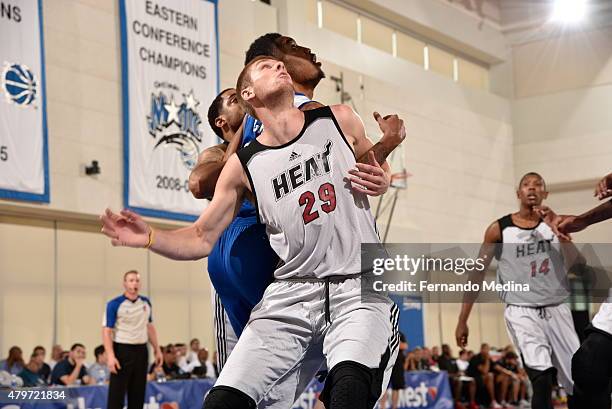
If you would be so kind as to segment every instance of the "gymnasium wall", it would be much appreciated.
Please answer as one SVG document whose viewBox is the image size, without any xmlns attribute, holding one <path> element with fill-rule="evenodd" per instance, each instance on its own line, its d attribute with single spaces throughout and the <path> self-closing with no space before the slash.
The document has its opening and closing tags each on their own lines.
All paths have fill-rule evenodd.
<svg viewBox="0 0 612 409">
<path fill-rule="evenodd" d="M 161 343 L 187 341 L 193 337 L 199 337 L 203 346 L 214 349 L 213 321 L 206 262 L 174 262 L 143 250 L 113 248 L 99 230 L 98 216 L 107 206 L 118 210 L 123 204 L 123 142 L 121 115 L 120 39 L 117 0 L 43 0 L 43 18 L 46 64 L 51 201 L 47 206 L 0 200 L 0 357 L 4 355 L 11 345 L 20 345 L 27 354 L 38 343 L 50 348 L 54 341 L 68 349 L 73 342 L 83 342 L 89 350 L 89 358 L 93 358 L 93 348 L 101 343 L 101 324 L 105 301 L 122 293 L 122 274 L 134 268 L 141 272 L 143 293 L 152 297 L 154 318 Z M 219 9 L 221 79 L 222 86 L 232 86 L 240 69 L 234 61 L 241 61 L 248 44 L 259 34 L 276 30 L 276 13 L 274 8 L 248 0 L 222 0 Z M 83 167 L 94 159 L 98 160 L 102 170 L 100 175 L 86 177 Z M 161 221 L 165 227 L 179 225 L 168 221 Z"/>
<path fill-rule="evenodd" d="M 318 26 L 306 6 L 313 1 L 273 0 L 273 7 L 251 0 L 219 0 L 221 88 L 234 86 L 249 43 L 261 33 L 280 30 L 313 49 L 322 62 L 328 77 L 318 87 L 314 98 L 324 103 L 339 103 L 341 97 L 329 77 L 343 74 L 345 87 L 373 140 L 380 134 L 371 112 L 398 113 L 405 121 L 408 136 L 392 163 L 395 171 L 404 167 L 413 175 L 399 197 L 389 232 L 388 242 L 480 242 L 485 228 L 495 219 L 517 209 L 514 192 L 517 176 L 534 167 L 563 190 L 551 195 L 551 204 L 568 211 L 589 207 L 586 185 L 610 170 L 601 164 L 610 158 L 604 147 L 583 144 L 578 148 L 577 141 L 600 141 L 610 136 L 608 85 L 586 78 L 573 89 L 562 88 L 563 78 L 544 88 L 545 69 L 536 82 L 528 68 L 538 53 L 536 45 L 505 46 L 501 32 L 489 24 L 484 31 L 470 29 L 480 21 L 443 1 L 422 0 L 410 2 L 413 9 L 399 10 L 396 23 L 412 24 L 423 33 L 439 32 L 435 39 L 443 42 L 454 36 L 460 51 L 471 57 L 481 56 L 487 63 L 507 62 L 491 67 L 491 92 L 465 86 L 424 67 Z M 206 262 L 172 262 L 145 251 L 112 248 L 99 232 L 96 217 L 107 205 L 117 210 L 122 204 L 122 145 L 119 18 L 116 0 L 57 0 L 43 2 L 47 76 L 51 204 L 42 206 L 0 200 L 0 354 L 16 343 L 28 351 L 37 344 L 84 342 L 90 350 L 100 343 L 100 328 L 104 301 L 121 291 L 121 275 L 133 267 L 142 272 L 144 293 L 152 296 L 154 315 L 162 343 L 184 341 L 197 336 L 205 346 L 213 346 L 210 284 L 205 272 Z M 470 321 L 472 350 L 485 341 L 497 346 L 508 344 L 500 304 L 476 305 Z M 424 306 L 425 344 L 453 343 L 458 304 L 429 304 Z M 83 167 L 93 159 L 98 159 L 103 173 L 93 177 L 85 176 Z M 366 5 L 382 7 L 389 18 L 393 17 L 387 0 L 371 0 Z M 609 237 L 609 229 L 598 226 L 591 237 Z M 560 186 L 567 181 L 580 181 L 579 189 Z M 455 33 L 449 32 L 449 21 L 465 29 Z M 379 229 L 384 232 L 388 211 L 380 217 Z M 546 58 L 551 70 L 557 68 L 553 56 Z M 418 19 L 407 21 L 416 9 Z M 177 223 L 157 221 L 168 227 Z"/>
<path fill-rule="evenodd" d="M 612 105 L 612 27 L 608 26 L 552 32 L 540 36 L 515 34 L 513 47 L 515 98 L 512 105 L 515 147 L 514 151 L 516 176 L 532 170 L 542 173 L 550 186 L 549 204 L 561 212 L 580 213 L 598 204 L 592 194 L 595 183 L 604 175 L 610 173 L 612 160 L 612 118 L 610 114 Z M 587 242 L 610 242 L 612 238 L 612 225 L 601 224 L 575 236 L 576 240 Z"/>
</svg>

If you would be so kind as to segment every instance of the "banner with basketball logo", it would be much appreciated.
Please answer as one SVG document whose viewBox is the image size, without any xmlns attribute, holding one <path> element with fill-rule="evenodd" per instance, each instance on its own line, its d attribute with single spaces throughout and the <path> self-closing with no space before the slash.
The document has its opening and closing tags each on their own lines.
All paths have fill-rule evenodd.
<svg viewBox="0 0 612 409">
<path fill-rule="evenodd" d="M 0 198 L 49 202 L 48 160 L 44 77 L 44 60 L 41 0 L 22 0 L 1 2 L 0 15 L 0 90 Z"/>
<path fill-rule="evenodd" d="M 193 199 L 188 187 L 188 178 L 197 161 L 199 152 L 217 143 L 217 137 L 207 125 L 207 110 L 218 91 L 218 53 L 216 1 L 198 0 L 156 0 L 132 1 L 120 0 L 120 11 L 122 47 L 123 113 L 124 133 L 124 197 L 126 206 L 144 215 L 182 220 L 193 220 L 204 209 L 205 201 Z"/>
</svg>

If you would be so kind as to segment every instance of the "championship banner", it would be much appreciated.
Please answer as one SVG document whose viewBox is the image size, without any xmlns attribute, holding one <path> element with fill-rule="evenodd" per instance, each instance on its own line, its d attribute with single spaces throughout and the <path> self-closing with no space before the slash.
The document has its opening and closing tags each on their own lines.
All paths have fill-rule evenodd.
<svg viewBox="0 0 612 409">
<path fill-rule="evenodd" d="M 45 82 L 42 18 L 42 0 L 9 0 L 1 2 L 0 13 L 0 88 L 0 198 L 45 202 L 49 202 L 48 158 L 47 139 Z"/>
<path fill-rule="evenodd" d="M 144 0 L 132 1 L 120 0 L 120 15 L 122 46 L 122 68 L 124 147 L 124 204 L 143 215 L 191 221 L 202 212 L 206 202 L 194 199 L 188 188 L 188 178 L 197 161 L 199 152 L 217 143 L 217 136 L 208 128 L 207 109 L 218 92 L 218 62 L 217 5 L 215 0 Z"/>
</svg>

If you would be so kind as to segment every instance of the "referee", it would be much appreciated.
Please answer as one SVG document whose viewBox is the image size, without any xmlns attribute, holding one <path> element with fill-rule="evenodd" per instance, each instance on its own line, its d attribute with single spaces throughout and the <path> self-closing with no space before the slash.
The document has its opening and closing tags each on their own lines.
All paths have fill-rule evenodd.
<svg viewBox="0 0 612 409">
<path fill-rule="evenodd" d="M 133 269 L 124 274 L 123 284 L 125 292 L 107 303 L 103 321 L 103 342 L 107 357 L 107 364 L 111 373 L 107 405 L 107 409 L 123 409 L 125 396 L 127 390 L 127 409 L 143 409 L 147 376 L 148 358 L 147 341 L 151 342 L 155 355 L 155 366 L 161 365 L 162 355 L 158 344 L 156 331 L 152 321 L 152 315 L 151 304 L 148 298 L 139 295 L 140 285 L 140 274 Z"/>
</svg>

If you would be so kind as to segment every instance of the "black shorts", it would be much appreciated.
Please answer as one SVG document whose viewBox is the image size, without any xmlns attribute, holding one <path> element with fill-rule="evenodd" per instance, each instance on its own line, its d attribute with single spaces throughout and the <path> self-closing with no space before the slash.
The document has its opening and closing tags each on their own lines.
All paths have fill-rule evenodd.
<svg viewBox="0 0 612 409">
<path fill-rule="evenodd" d="M 391 375 L 390 384 L 392 390 L 398 390 L 405 389 L 405 376 L 403 371 L 393 371 Z"/>
</svg>

